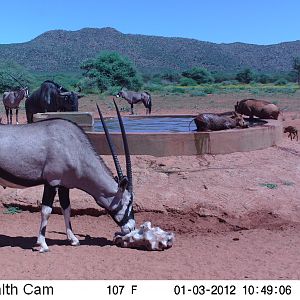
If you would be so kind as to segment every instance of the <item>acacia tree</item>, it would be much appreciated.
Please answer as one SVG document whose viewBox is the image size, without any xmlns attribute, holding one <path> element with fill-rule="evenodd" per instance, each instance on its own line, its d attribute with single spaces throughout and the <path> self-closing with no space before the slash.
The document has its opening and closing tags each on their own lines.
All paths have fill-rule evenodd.
<svg viewBox="0 0 300 300">
<path fill-rule="evenodd" d="M 80 68 L 85 70 L 84 76 L 96 84 L 101 93 L 112 87 L 116 86 L 121 87 L 125 87 L 129 89 L 136 90 L 140 89 L 142 85 L 141 77 L 131 62 L 127 58 L 123 57 L 116 52 L 102 52 L 94 59 L 88 60 L 81 64 Z"/>
<path fill-rule="evenodd" d="M 297 75 L 297 82 L 299 86 L 300 84 L 300 57 L 297 57 L 293 59 L 293 68 L 295 71 Z"/>
<path fill-rule="evenodd" d="M 238 73 L 237 72 L 236 79 L 237 80 L 242 83 L 249 84 L 253 79 L 254 81 L 254 75 L 252 71 L 250 70 L 252 69 L 247 68 L 243 70 Z"/>
</svg>

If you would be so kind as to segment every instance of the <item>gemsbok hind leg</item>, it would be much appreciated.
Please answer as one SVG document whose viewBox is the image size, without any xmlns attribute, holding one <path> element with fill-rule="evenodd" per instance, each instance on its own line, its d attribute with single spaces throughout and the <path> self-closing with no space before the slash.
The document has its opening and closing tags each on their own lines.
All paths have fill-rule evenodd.
<svg viewBox="0 0 300 300">
<path fill-rule="evenodd" d="M 131 103 L 131 115 L 135 114 L 134 113 L 133 107 L 133 103 Z"/>
<path fill-rule="evenodd" d="M 10 109 L 10 124 L 12 124 L 12 118 L 13 112 L 12 114 L 12 109 Z"/>
<path fill-rule="evenodd" d="M 7 120 L 7 124 L 9 124 L 9 108 L 6 108 L 5 106 Z"/>
<path fill-rule="evenodd" d="M 46 243 L 45 237 L 46 233 L 46 229 L 49 217 L 52 211 L 52 208 L 54 199 L 56 192 L 56 188 L 51 186 L 45 183 L 42 201 L 41 218 L 41 223 L 37 240 L 36 246 L 40 246 L 39 252 L 44 253 L 42 252 L 46 252 L 50 251 Z"/>
<path fill-rule="evenodd" d="M 68 189 L 64 187 L 59 187 L 58 190 L 59 199 L 62 210 L 63 216 L 64 214 L 64 219 L 66 228 L 66 232 L 68 240 L 70 241 L 72 246 L 76 246 L 80 244 L 79 241 L 73 233 L 70 219 L 71 213 L 71 209 L 69 195 L 69 189 Z"/>
<path fill-rule="evenodd" d="M 18 119 L 18 108 L 16 108 L 16 124 L 19 124 Z"/>
</svg>

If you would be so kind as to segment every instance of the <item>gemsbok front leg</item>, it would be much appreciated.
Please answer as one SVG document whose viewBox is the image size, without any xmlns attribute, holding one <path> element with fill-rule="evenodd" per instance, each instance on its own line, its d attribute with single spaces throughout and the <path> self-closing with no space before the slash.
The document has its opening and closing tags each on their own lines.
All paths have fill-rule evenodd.
<svg viewBox="0 0 300 300">
<path fill-rule="evenodd" d="M 69 194 L 69 189 L 68 189 L 64 187 L 59 187 L 58 190 L 59 199 L 63 214 L 66 228 L 66 234 L 68 239 L 71 243 L 72 246 L 76 246 L 80 245 L 79 241 L 73 233 L 70 219 L 71 215 L 71 208 Z"/>
<path fill-rule="evenodd" d="M 54 198 L 56 194 L 56 188 L 49 185 L 50 184 L 44 184 L 44 189 L 42 201 L 41 216 L 41 222 L 40 226 L 39 233 L 36 244 L 37 247 L 40 247 L 39 252 L 43 253 L 44 252 L 48 252 L 49 250 L 48 246 L 47 246 L 45 237 L 46 233 L 46 229 L 50 215 L 51 215 Z"/>
</svg>

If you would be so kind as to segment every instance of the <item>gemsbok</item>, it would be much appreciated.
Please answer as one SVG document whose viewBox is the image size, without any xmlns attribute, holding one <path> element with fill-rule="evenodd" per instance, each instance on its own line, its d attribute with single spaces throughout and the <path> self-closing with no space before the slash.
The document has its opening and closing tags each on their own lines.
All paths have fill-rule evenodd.
<svg viewBox="0 0 300 300">
<path fill-rule="evenodd" d="M 6 111 L 7 123 L 8 124 L 12 124 L 12 110 L 16 108 L 16 124 L 18 124 L 18 112 L 20 103 L 23 99 L 28 97 L 28 89 L 27 87 L 23 87 L 19 89 L 20 90 L 4 92 L 3 97 L 3 103 Z"/>
<path fill-rule="evenodd" d="M 49 119 L 30 124 L 16 126 L 10 125 L 0 126 L 0 183 L 3 187 L 20 188 L 25 188 L 40 185 L 45 185 L 42 201 L 41 214 L 41 222 L 36 245 L 41 253 L 49 251 L 45 236 L 48 219 L 52 211 L 52 207 L 57 188 L 59 187 L 59 199 L 65 222 L 67 238 L 74 246 L 79 245 L 79 241 L 72 231 L 70 219 L 71 209 L 69 195 L 69 189 L 76 188 L 84 191 L 93 197 L 98 205 L 106 209 L 116 223 L 120 226 L 122 234 L 127 234 L 136 228 L 133 210 L 133 191 L 131 162 L 126 135 L 121 116 L 116 104 L 114 102 L 120 125 L 123 141 L 126 162 L 127 176 L 123 175 L 120 165 L 100 110 L 97 104 L 98 110 L 112 154 L 118 177 L 114 178 L 112 173 L 101 158 L 95 151 L 90 141 L 84 131 L 71 121 L 60 119 Z"/>
<path fill-rule="evenodd" d="M 151 95 L 147 92 L 143 91 L 145 92 L 139 93 L 141 92 L 126 91 L 122 89 L 119 93 L 117 93 L 116 97 L 120 97 L 126 100 L 131 106 L 131 114 L 134 114 L 133 109 L 133 105 L 138 103 L 141 102 L 143 103 L 146 109 L 146 114 L 151 114 L 152 104 L 152 100 Z"/>
</svg>

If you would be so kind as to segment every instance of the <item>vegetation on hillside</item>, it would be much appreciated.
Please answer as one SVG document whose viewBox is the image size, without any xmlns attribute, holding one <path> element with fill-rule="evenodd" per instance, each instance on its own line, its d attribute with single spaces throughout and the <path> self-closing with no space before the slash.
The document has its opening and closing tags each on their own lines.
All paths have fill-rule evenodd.
<svg viewBox="0 0 300 300">
<path fill-rule="evenodd" d="M 211 72 L 236 73 L 247 67 L 257 73 L 274 73 L 289 72 L 293 57 L 299 56 L 300 41 L 291 42 L 265 46 L 239 43 L 219 44 L 184 38 L 172 38 L 152 36 L 125 34 L 111 28 L 105 28 L 99 29 L 87 28 L 76 31 L 55 30 L 46 32 L 29 42 L 16 44 L 0 45 L 0 60 L 6 60 L 13 61 L 23 66 L 28 70 L 41 73 L 75 73 L 80 74 L 80 64 L 88 59 L 92 59 L 101 51 L 113 51 L 117 52 L 133 61 L 135 66 L 141 73 L 146 74 L 160 73 L 174 71 L 181 72 L 195 67 L 204 68 Z"/>
<path fill-rule="evenodd" d="M 0 62 L 0 91 L 3 92 L 7 90 L 17 89 L 21 84 L 29 87 L 30 93 L 39 87 L 44 80 L 52 80 L 70 90 L 76 90 L 80 87 L 81 91 L 86 94 L 93 93 L 99 94 L 104 93 L 108 95 L 114 95 L 122 88 L 126 88 L 132 90 L 137 90 L 144 89 L 150 92 L 156 92 L 163 95 L 176 94 L 186 94 L 192 97 L 218 93 L 247 92 L 255 95 L 275 93 L 292 94 L 296 92 L 299 87 L 296 83 L 298 77 L 296 60 L 291 64 L 289 72 L 275 73 L 268 73 L 256 72 L 249 68 L 242 69 L 236 72 L 224 73 L 226 72 L 211 72 L 201 66 L 197 66 L 181 71 L 174 70 L 151 74 L 147 73 L 139 73 L 136 68 L 134 62 L 117 52 L 113 52 L 105 51 L 100 53 L 93 58 L 85 61 L 80 66 L 83 74 L 75 73 L 37 73 L 27 70 L 26 68 L 15 63 L 6 62 Z M 14 76 L 17 80 L 13 79 Z"/>
</svg>

